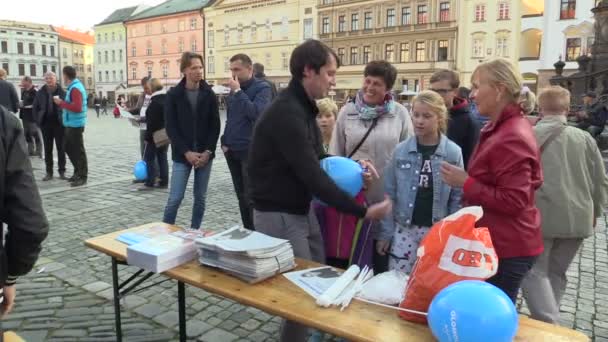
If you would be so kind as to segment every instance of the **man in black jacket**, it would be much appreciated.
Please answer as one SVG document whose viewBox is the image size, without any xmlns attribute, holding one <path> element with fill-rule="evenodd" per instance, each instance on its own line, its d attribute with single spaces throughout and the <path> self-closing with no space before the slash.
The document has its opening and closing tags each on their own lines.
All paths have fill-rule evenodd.
<svg viewBox="0 0 608 342">
<path fill-rule="evenodd" d="M 16 90 L 14 85 L 6 80 L 7 73 L 5 69 L 0 69 L 0 104 L 13 113 L 17 114 L 19 107 L 19 98 Z"/>
<path fill-rule="evenodd" d="M 0 237 L 5 235 L 5 224 L 7 230 L 4 245 L 0 244 L 0 296 L 5 297 L 0 307 L 0 320 L 12 310 L 15 301 L 17 277 L 24 275 L 32 269 L 39 255 L 42 241 L 46 238 L 48 231 L 48 223 L 42 207 L 40 196 L 35 182 L 22 129 L 18 119 L 0 105 Z"/>
<path fill-rule="evenodd" d="M 174 224 L 180 204 L 183 198 L 191 171 L 194 169 L 194 201 L 192 213 L 191 228 L 200 229 L 205 209 L 205 199 L 211 171 L 212 162 L 220 132 L 220 124 L 218 103 L 215 94 L 207 83 L 202 79 L 203 59 L 200 54 L 186 52 L 181 56 L 180 69 L 185 76 L 178 85 L 174 87 L 167 93 L 165 101 L 165 116 L 166 130 L 172 145 L 172 154 L 173 164 L 169 197 L 165 208 L 163 222 Z"/>
<path fill-rule="evenodd" d="M 53 179 L 53 143 L 55 143 L 58 157 L 58 170 L 60 178 L 65 180 L 66 162 L 66 156 L 64 146 L 64 129 L 62 121 L 62 110 L 53 101 L 53 96 L 58 96 L 62 99 L 65 99 L 65 92 L 57 82 L 56 74 L 52 72 L 48 72 L 44 75 L 46 84 L 38 91 L 33 106 L 33 111 L 42 130 L 45 154 L 46 176 L 41 180 L 46 181 Z"/>
<path fill-rule="evenodd" d="M 254 209 L 254 221 L 256 230 L 272 236 L 289 240 L 297 257 L 320 262 L 325 262 L 323 246 L 319 225 L 311 210 L 310 204 L 313 196 L 342 212 L 372 219 L 380 219 L 390 212 L 392 204 L 389 199 L 366 208 L 359 205 L 347 194 L 338 188 L 325 172 L 320 168 L 319 159 L 324 156 L 320 131 L 316 122 L 317 109 L 315 100 L 326 97 L 331 87 L 335 85 L 335 77 L 339 63 L 337 56 L 327 45 L 315 40 L 307 40 L 293 51 L 290 62 L 291 81 L 287 89 L 283 91 L 257 121 L 250 148 L 248 172 L 251 181 L 249 187 Z M 288 321 L 284 323 L 281 333 L 281 341 L 304 341 L 307 335 L 307 328 L 297 323 Z"/>
<path fill-rule="evenodd" d="M 21 83 L 22 88 L 21 95 L 21 102 L 20 117 L 22 120 L 28 147 L 29 155 L 42 157 L 42 140 L 40 136 L 37 118 L 35 116 L 36 114 L 33 110 L 33 105 L 37 92 L 33 84 L 32 79 L 28 76 L 24 76 Z"/>
<path fill-rule="evenodd" d="M 271 89 L 271 100 L 273 100 L 277 95 L 277 89 L 275 83 L 267 79 L 265 74 L 264 71 L 265 69 L 263 64 L 259 63 L 254 63 L 253 65 L 253 69 L 254 77 L 268 84 Z"/>
<path fill-rule="evenodd" d="M 450 70 L 443 69 L 434 73 L 430 80 L 430 89 L 436 92 L 443 97 L 446 106 L 449 112 L 449 119 L 448 124 L 447 137 L 461 147 L 465 169 L 467 167 L 469 159 L 478 140 L 478 126 L 474 120 L 469 108 L 469 104 L 466 98 L 457 97 L 458 90 L 460 83 L 458 74 Z"/>
</svg>

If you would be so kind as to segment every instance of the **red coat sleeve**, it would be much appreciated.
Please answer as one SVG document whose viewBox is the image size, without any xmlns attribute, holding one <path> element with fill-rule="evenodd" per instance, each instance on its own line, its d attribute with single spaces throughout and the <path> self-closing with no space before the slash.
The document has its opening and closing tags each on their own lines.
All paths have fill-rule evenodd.
<svg viewBox="0 0 608 342">
<path fill-rule="evenodd" d="M 82 111 L 82 107 L 83 99 L 82 95 L 78 89 L 74 88 L 70 91 L 70 95 L 71 103 L 66 103 L 68 102 L 64 101 L 60 104 L 61 109 L 66 109 L 72 112 L 78 113 Z"/>
</svg>

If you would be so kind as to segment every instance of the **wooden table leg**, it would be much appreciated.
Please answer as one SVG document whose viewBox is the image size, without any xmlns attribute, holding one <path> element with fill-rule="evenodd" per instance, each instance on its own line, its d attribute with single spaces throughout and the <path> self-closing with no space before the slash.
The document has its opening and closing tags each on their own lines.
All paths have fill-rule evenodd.
<svg viewBox="0 0 608 342">
<path fill-rule="evenodd" d="M 186 328 L 185 305 L 185 285 L 182 281 L 178 281 L 178 307 L 179 329 L 179 338 L 180 342 L 186 342 Z"/>
<path fill-rule="evenodd" d="M 114 303 L 115 325 L 117 342 L 122 342 L 121 316 L 120 300 L 119 287 L 119 283 L 117 265 L 117 260 L 112 256 L 112 273 L 113 293 Z"/>
</svg>

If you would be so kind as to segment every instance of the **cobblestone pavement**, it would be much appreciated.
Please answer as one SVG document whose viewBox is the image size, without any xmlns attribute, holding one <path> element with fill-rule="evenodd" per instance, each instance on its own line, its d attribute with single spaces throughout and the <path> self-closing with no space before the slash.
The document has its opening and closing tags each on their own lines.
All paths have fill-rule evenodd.
<svg viewBox="0 0 608 342">
<path fill-rule="evenodd" d="M 161 220 L 168 190 L 137 191 L 138 186 L 132 184 L 131 167 L 139 159 L 138 132 L 124 120 L 116 120 L 108 116 L 98 119 L 90 112 L 85 139 L 89 162 L 89 183 L 83 187 L 70 189 L 65 181 L 38 182 L 50 225 L 50 234 L 44 245 L 40 260 L 31 274 L 19 280 L 17 302 L 14 312 L 2 324 L 5 329 L 15 330 L 28 341 L 115 341 L 110 266 L 110 258 L 85 247 L 83 241 L 88 238 L 141 224 Z M 562 305 L 563 325 L 582 331 L 597 341 L 608 341 L 608 259 L 605 220 L 600 220 L 596 236 L 586 240 L 569 272 L 570 280 Z M 186 286 L 187 319 L 188 336 L 191 341 L 276 341 L 280 320 L 261 311 L 243 306 L 201 290 Z M 139 292 L 128 295 L 123 301 L 123 332 L 127 341 L 177 341 L 177 290 L 174 282 L 167 281 Z M 220 153 L 214 162 L 207 200 L 204 227 L 210 229 L 222 229 L 239 222 L 238 208 L 226 163 Z M 188 226 L 191 214 L 192 196 L 189 188 L 178 216 L 178 224 Z M 33 156 L 32 161 L 38 181 L 44 176 L 44 162 Z M 120 277 L 124 279 L 134 272 L 134 267 L 121 268 Z M 154 284 L 164 279 L 160 274 L 147 280 L 142 286 Z M 520 312 L 527 313 L 526 308 L 519 303 Z M 68 161 L 68 175 L 72 172 Z"/>
</svg>

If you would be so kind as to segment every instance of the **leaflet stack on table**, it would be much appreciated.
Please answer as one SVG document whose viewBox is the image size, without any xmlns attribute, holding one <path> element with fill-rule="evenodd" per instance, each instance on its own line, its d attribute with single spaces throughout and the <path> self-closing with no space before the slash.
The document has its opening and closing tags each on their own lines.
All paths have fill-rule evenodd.
<svg viewBox="0 0 608 342">
<path fill-rule="evenodd" d="M 292 269 L 296 266 L 292 247 L 288 240 L 274 238 L 264 234 L 236 226 L 218 234 L 208 237 L 196 239 L 195 243 L 199 253 L 199 261 L 205 265 L 219 268 L 232 275 L 250 283 L 255 283 Z"/>
</svg>

